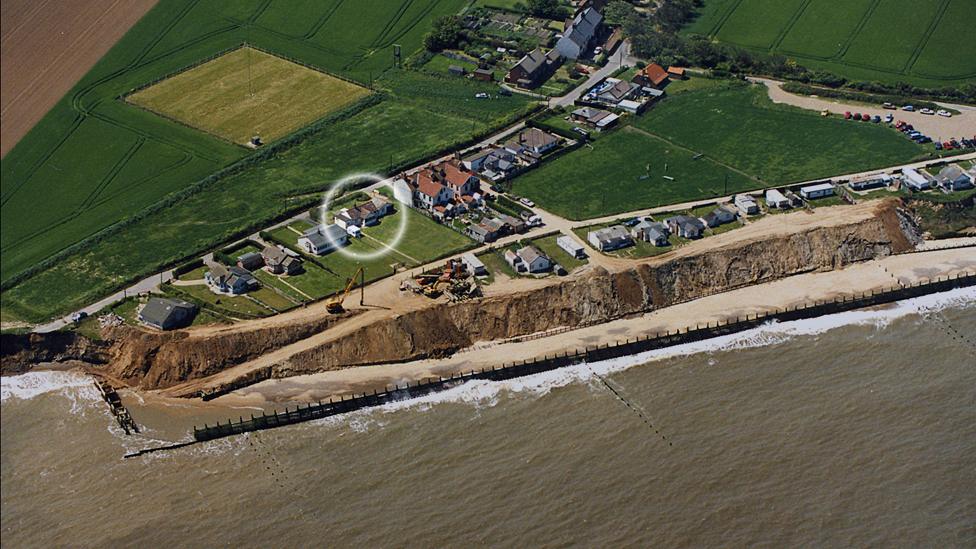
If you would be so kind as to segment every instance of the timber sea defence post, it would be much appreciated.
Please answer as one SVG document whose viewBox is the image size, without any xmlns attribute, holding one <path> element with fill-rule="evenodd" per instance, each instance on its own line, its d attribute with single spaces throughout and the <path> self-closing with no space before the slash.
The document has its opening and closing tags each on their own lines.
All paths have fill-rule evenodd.
<svg viewBox="0 0 976 549">
<path fill-rule="evenodd" d="M 173 446 L 147 449 L 125 457 L 132 457 L 159 450 L 171 449 L 205 441 L 319 419 L 424 396 L 452 388 L 471 380 L 499 381 L 521 377 L 583 363 L 590 363 L 633 355 L 652 350 L 705 340 L 754 328 L 771 321 L 793 321 L 890 303 L 897 301 L 976 285 L 976 274 L 961 274 L 916 283 L 838 297 L 832 300 L 821 300 L 764 313 L 750 314 L 743 317 L 633 338 L 613 344 L 605 344 L 514 363 L 456 374 L 446 378 L 430 378 L 377 391 L 321 402 L 249 417 L 193 427 L 193 440 Z"/>
</svg>

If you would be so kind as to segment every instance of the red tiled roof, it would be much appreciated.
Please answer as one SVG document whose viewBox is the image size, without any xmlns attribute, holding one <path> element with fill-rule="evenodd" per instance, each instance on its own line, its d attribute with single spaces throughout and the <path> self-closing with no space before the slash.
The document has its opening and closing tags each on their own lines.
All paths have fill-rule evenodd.
<svg viewBox="0 0 976 549">
<path fill-rule="evenodd" d="M 418 192 L 432 198 L 436 198 L 444 187 L 442 184 L 432 179 L 431 174 L 429 170 L 423 170 L 417 174 L 415 186 Z"/>
<path fill-rule="evenodd" d="M 470 172 L 463 171 L 457 166 L 449 162 L 445 162 L 437 167 L 443 170 L 445 182 L 449 185 L 458 188 L 463 186 L 471 176 Z"/>
<path fill-rule="evenodd" d="M 646 78 L 654 85 L 658 85 L 665 81 L 668 77 L 668 73 L 659 65 L 655 63 L 651 63 L 638 73 L 638 76 L 642 76 Z"/>
<path fill-rule="evenodd" d="M 668 73 L 678 75 L 684 75 L 685 69 L 681 67 L 671 66 L 669 66 L 667 70 Z"/>
</svg>

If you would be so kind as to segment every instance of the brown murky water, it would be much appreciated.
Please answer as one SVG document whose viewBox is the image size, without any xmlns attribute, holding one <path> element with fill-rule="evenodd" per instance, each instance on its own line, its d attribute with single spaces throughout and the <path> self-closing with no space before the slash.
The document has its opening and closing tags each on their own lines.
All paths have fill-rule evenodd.
<svg viewBox="0 0 976 549">
<path fill-rule="evenodd" d="M 214 442 L 167 454 L 123 461 L 123 453 L 152 444 L 122 436 L 88 382 L 59 372 L 5 379 L 2 411 L 2 534 L 3 546 L 391 546 L 849 546 L 974 547 L 976 533 L 976 292 L 965 291 L 902 303 L 893 308 L 775 326 L 687 349 L 674 356 L 639 357 L 575 368 L 510 382 L 471 384 L 426 400 Z M 134 415 L 159 439 L 181 434 L 193 421 L 184 411 L 135 406 Z M 634 407 L 628 407 L 603 385 L 601 377 Z"/>
</svg>

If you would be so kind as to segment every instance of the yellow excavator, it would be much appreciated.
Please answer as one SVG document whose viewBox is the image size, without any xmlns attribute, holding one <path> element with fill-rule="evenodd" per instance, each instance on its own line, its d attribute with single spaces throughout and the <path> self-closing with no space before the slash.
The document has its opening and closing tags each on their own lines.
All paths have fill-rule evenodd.
<svg viewBox="0 0 976 549">
<path fill-rule="evenodd" d="M 332 314 L 338 314 L 344 312 L 343 304 L 344 300 L 354 286 L 357 277 L 360 277 L 360 286 L 362 293 L 360 303 L 362 306 L 364 297 L 365 275 L 364 269 L 361 265 L 354 275 L 349 280 L 343 291 L 338 291 L 327 301 L 326 306 L 328 312 Z"/>
</svg>

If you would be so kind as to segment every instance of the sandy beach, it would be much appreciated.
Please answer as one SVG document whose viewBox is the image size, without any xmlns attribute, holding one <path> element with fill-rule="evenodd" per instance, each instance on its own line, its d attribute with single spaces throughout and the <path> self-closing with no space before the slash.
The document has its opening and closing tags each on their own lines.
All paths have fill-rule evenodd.
<svg viewBox="0 0 976 549">
<path fill-rule="evenodd" d="M 380 389 L 387 386 L 545 356 L 594 345 L 611 344 L 631 338 L 790 307 L 818 300 L 824 300 L 936 278 L 976 272 L 976 255 L 971 248 L 957 248 L 894 256 L 858 264 L 837 271 L 797 275 L 766 284 L 742 288 L 662 309 L 636 317 L 565 331 L 546 337 L 510 342 L 481 342 L 446 359 L 416 361 L 399 364 L 360 367 L 262 382 L 217 399 L 212 404 L 259 406 L 268 401 L 314 401 L 331 397 Z M 956 243 L 969 243 L 970 239 L 961 239 Z"/>
</svg>

